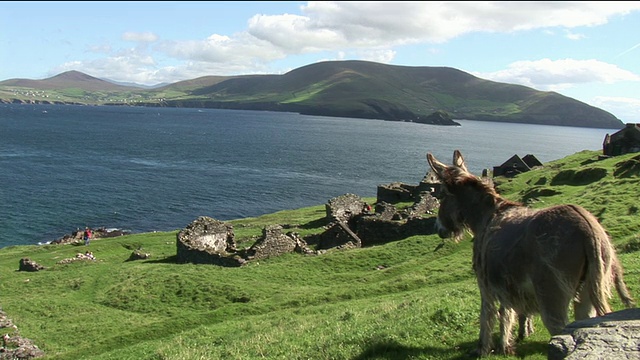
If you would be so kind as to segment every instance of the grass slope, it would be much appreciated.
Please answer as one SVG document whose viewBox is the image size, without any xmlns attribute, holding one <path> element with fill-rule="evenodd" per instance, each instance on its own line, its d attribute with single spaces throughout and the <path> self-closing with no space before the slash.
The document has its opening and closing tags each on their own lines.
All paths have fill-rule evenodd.
<svg viewBox="0 0 640 360">
<path fill-rule="evenodd" d="M 424 359 L 463 359 L 475 347 L 478 335 L 479 295 L 471 265 L 471 244 L 469 237 L 460 243 L 443 242 L 436 236 L 415 236 L 380 246 L 329 252 L 320 256 L 284 255 L 235 268 L 175 263 L 176 232 L 138 234 L 93 241 L 89 247 L 99 260 L 61 265 L 56 263 L 86 249 L 83 245 L 12 246 L 0 249 L 0 305 L 18 327 L 21 335 L 33 340 L 47 354 L 46 359 Z M 639 221 L 637 217 L 637 190 L 640 173 L 640 156 L 631 154 L 596 162 L 598 152 L 584 151 L 511 179 L 497 179 L 500 192 L 514 200 L 527 199 L 533 207 L 565 202 L 578 203 L 595 212 L 611 233 L 626 272 L 626 280 L 633 295 L 640 299 Z M 303 235 L 321 232 L 324 224 L 324 204 L 314 207 L 280 212 L 260 217 L 232 221 L 237 239 L 245 246 L 249 246 L 267 224 L 288 224 Z M 534 335 L 519 345 L 516 358 L 545 359 L 549 334 L 536 316 Z M 28 256 L 48 269 L 34 273 L 17 272 L 19 260 Z M 139 248 L 153 255 L 150 260 L 126 262 L 133 249 Z M 612 303 L 615 309 L 622 309 L 616 297 Z"/>
</svg>

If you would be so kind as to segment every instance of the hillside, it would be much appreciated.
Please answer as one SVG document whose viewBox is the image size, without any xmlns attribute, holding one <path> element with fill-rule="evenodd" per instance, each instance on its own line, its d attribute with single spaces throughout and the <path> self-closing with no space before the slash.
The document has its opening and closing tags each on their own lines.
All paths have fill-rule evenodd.
<svg viewBox="0 0 640 360">
<path fill-rule="evenodd" d="M 77 71 L 68 71 L 43 80 L 13 79 L 0 82 L 1 87 L 8 86 L 30 88 L 40 90 L 54 90 L 75 88 L 87 91 L 130 91 L 132 87 L 117 85 L 108 81 L 102 80 Z"/>
<path fill-rule="evenodd" d="M 283 111 L 314 115 L 434 123 L 427 117 L 437 111 L 443 111 L 451 115 L 452 120 L 460 119 L 603 128 L 622 128 L 624 124 L 613 115 L 603 110 L 553 92 L 542 92 L 524 86 L 488 81 L 456 69 L 445 67 L 418 67 L 398 66 L 362 61 L 328 61 L 301 67 L 282 75 L 208 76 L 151 89 L 123 87 L 76 72 L 65 73 L 46 80 L 7 80 L 0 83 L 0 100 L 7 102 L 45 102 L 55 99 L 62 102 L 129 105 Z M 452 121 L 439 125 L 457 125 Z M 70 88 L 83 90 L 74 93 Z"/>
<path fill-rule="evenodd" d="M 86 250 L 84 245 L 13 246 L 0 249 L 0 307 L 17 328 L 3 327 L 3 333 L 20 335 L 31 340 L 45 352 L 45 359 L 289 359 L 462 359 L 477 345 L 480 298 L 471 265 L 471 240 L 469 236 L 457 244 L 439 239 L 437 235 L 415 236 L 368 248 L 337 250 L 314 256 L 290 254 L 234 268 L 176 263 L 176 232 L 131 235 L 93 241 L 89 247 L 98 260 L 58 263 Z M 509 179 L 496 178 L 499 191 L 509 199 L 528 201 L 534 208 L 561 203 L 578 203 L 594 213 L 611 234 L 625 272 L 625 279 L 633 296 L 640 300 L 640 223 L 638 219 L 637 186 L 640 175 L 640 154 L 630 154 L 598 161 L 599 151 L 583 151 Z M 231 221 L 240 246 L 253 242 L 268 224 L 288 224 L 288 229 L 304 236 L 321 232 L 326 223 L 324 205 L 281 212 L 259 217 Z M 549 335 L 537 316 L 534 321 L 535 333 L 518 344 L 516 356 L 500 357 L 506 359 L 545 359 Z M 29 258 L 47 268 L 38 272 L 17 272 L 21 258 Z M 127 261 L 132 251 L 139 248 L 152 255 L 148 260 Z M 616 311 L 623 307 L 615 297 L 611 304 Z"/>
</svg>

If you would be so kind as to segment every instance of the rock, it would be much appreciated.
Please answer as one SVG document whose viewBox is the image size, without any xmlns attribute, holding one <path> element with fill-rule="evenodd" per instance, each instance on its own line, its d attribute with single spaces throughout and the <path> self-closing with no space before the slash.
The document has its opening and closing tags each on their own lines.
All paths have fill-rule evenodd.
<svg viewBox="0 0 640 360">
<path fill-rule="evenodd" d="M 34 272 L 42 270 L 46 269 L 45 268 L 45 267 L 36 263 L 35 261 L 31 260 L 28 258 L 22 258 L 19 263 L 19 267 L 18 271 L 23 271 Z"/>
<path fill-rule="evenodd" d="M 136 249 L 138 250 L 133 251 L 127 261 L 143 260 L 148 259 L 151 257 L 151 254 L 142 252 L 142 250 L 140 249 Z"/>
<path fill-rule="evenodd" d="M 552 337 L 549 343 L 548 360 L 599 359 L 640 359 L 640 309 L 633 308 L 619 311 L 598 317 L 576 321 L 567 325 L 561 334 Z"/>
<path fill-rule="evenodd" d="M 420 123 L 440 125 L 451 125 L 460 126 L 460 124 L 454 121 L 448 112 L 441 110 L 439 110 L 423 118 L 420 118 L 414 121 Z"/>
<path fill-rule="evenodd" d="M 12 320 L 8 317 L 4 311 L 0 310 L 0 329 L 4 332 L 6 328 L 13 333 L 5 333 L 2 337 L 2 343 L 0 347 L 0 360 L 5 360 L 32 359 L 45 356 L 44 352 L 29 339 L 19 336 L 18 328 L 13 324 Z"/>
</svg>

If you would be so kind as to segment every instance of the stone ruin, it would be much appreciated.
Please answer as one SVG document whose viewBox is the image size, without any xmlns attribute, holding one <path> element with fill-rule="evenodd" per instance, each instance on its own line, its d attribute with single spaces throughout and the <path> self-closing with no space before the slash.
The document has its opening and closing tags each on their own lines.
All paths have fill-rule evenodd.
<svg viewBox="0 0 640 360">
<path fill-rule="evenodd" d="M 362 208 L 363 200 L 355 195 L 347 194 L 331 200 L 327 205 L 327 217 L 331 221 L 324 232 L 317 236 L 317 249 L 324 250 L 335 248 L 345 248 L 373 246 L 399 240 L 414 235 L 435 234 L 435 219 L 431 217 L 423 217 L 423 215 L 432 213 L 439 205 L 438 200 L 429 193 L 421 192 L 411 207 L 400 211 L 392 204 L 385 202 L 378 202 L 375 207 L 375 212 L 367 214 L 353 209 Z M 342 216 L 331 216 L 334 214 L 341 214 Z"/>
<path fill-rule="evenodd" d="M 177 262 L 182 263 L 211 264 L 229 267 L 236 267 L 244 265 L 247 261 L 263 259 L 293 252 L 310 255 L 316 254 L 298 234 L 290 232 L 286 234 L 282 233 L 283 227 L 279 225 L 269 225 L 264 228 L 262 236 L 252 246 L 247 249 L 238 250 L 234 237 L 232 225 L 212 218 L 203 216 L 198 218 L 185 229 L 177 234 Z"/>
<path fill-rule="evenodd" d="M 326 205 L 325 204 L 327 218 L 337 221 L 347 221 L 354 216 L 361 215 L 364 211 L 364 207 L 366 203 L 358 196 L 353 194 L 347 194 L 330 199 Z"/>
<path fill-rule="evenodd" d="M 255 242 L 250 248 L 243 253 L 243 258 L 247 260 L 255 260 L 278 256 L 288 253 L 294 252 L 304 254 L 315 254 L 315 252 L 309 248 L 306 242 L 296 233 L 292 233 L 282 234 L 283 227 L 280 225 L 269 225 L 264 228 L 262 237 Z"/>
<path fill-rule="evenodd" d="M 18 328 L 6 314 L 4 311 L 0 310 L 0 328 L 3 332 L 9 328 L 11 333 L 5 333 L 2 337 L 2 343 L 0 347 L 0 360 L 34 359 L 35 358 L 43 357 L 45 354 L 38 346 L 34 344 L 32 340 L 20 336 Z"/>
<path fill-rule="evenodd" d="M 275 224 L 264 227 L 262 236 L 248 249 L 238 250 L 234 239 L 233 226 L 209 217 L 200 217 L 177 234 L 177 262 L 182 263 L 198 263 L 234 267 L 241 266 L 252 260 L 263 259 L 293 252 L 310 255 L 315 255 L 330 249 L 358 248 L 396 241 L 411 236 L 435 233 L 435 217 L 424 217 L 425 214 L 433 214 L 439 205 L 436 195 L 440 193 L 441 185 L 431 170 L 417 186 L 397 183 L 378 186 L 378 196 L 375 206 L 375 211 L 370 211 L 370 206 L 360 197 L 350 193 L 330 199 L 325 206 L 327 224 L 323 233 L 309 236 L 303 239 L 298 234 L 292 233 L 282 234 L 283 226 Z M 397 210 L 393 203 L 413 201 L 413 205 L 401 211 Z M 315 250 L 307 245 L 314 244 Z"/>
<path fill-rule="evenodd" d="M 423 193 L 429 194 L 436 198 L 441 197 L 442 185 L 433 171 L 429 170 L 418 185 L 411 185 L 400 182 L 396 182 L 388 184 L 379 185 L 377 188 L 377 203 L 383 202 L 392 203 L 416 201 L 418 198 L 424 197 Z"/>
<path fill-rule="evenodd" d="M 243 265 L 245 260 L 236 255 L 236 244 L 232 225 L 206 216 L 201 216 L 177 234 L 177 263 L 186 263 L 212 264 L 231 267 L 235 267 Z"/>
</svg>

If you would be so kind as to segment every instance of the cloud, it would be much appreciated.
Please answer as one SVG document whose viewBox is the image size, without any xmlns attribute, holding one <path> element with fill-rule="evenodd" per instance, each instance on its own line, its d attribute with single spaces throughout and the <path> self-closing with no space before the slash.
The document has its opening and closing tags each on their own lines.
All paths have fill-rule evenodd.
<svg viewBox="0 0 640 360">
<path fill-rule="evenodd" d="M 249 22 L 248 33 L 277 47 L 288 53 L 309 51 L 310 49 L 333 50 L 338 48 L 389 47 L 420 42 L 441 43 L 465 34 L 476 32 L 511 32 L 558 27 L 569 28 L 607 24 L 609 17 L 640 9 L 640 3 L 636 2 L 396 2 L 310 2 L 301 8 L 303 15 L 256 15 Z"/>
<path fill-rule="evenodd" d="M 473 73 L 479 77 L 495 81 L 525 85 L 540 90 L 558 91 L 578 84 L 595 83 L 612 83 L 626 81 L 640 81 L 640 76 L 611 64 L 596 60 L 586 60 L 564 59 L 558 60 L 543 59 L 534 61 L 520 61 L 510 64 L 507 69 L 490 73 Z"/>
<path fill-rule="evenodd" d="M 594 98 L 590 104 L 594 106 L 605 109 L 612 113 L 625 122 L 640 122 L 640 98 L 614 97 L 610 97 L 600 96 Z"/>
<path fill-rule="evenodd" d="M 640 9 L 640 3 L 633 2 L 412 2 L 310 2 L 301 7 L 302 15 L 286 14 L 272 15 L 258 14 L 249 19 L 246 31 L 228 35 L 213 34 L 203 40 L 171 41 L 164 42 L 156 49 L 171 57 L 183 60 L 215 63 L 244 64 L 248 69 L 255 64 L 263 64 L 293 55 L 327 52 L 343 52 L 351 54 L 392 53 L 395 46 L 422 43 L 439 44 L 468 33 L 479 32 L 511 32 L 559 27 L 568 29 L 581 26 L 592 26 L 604 24 L 612 16 Z M 567 32 L 567 36 L 576 39 L 582 35 Z M 393 57 L 386 56 L 387 61 L 392 61 Z"/>
<path fill-rule="evenodd" d="M 510 33 L 536 29 L 558 33 L 577 39 L 582 35 L 568 31 L 573 28 L 606 24 L 611 17 L 640 9 L 640 2 L 350 2 L 309 2 L 300 7 L 301 14 L 255 15 L 249 19 L 246 30 L 232 34 L 213 33 L 204 39 L 176 40 L 161 40 L 153 32 L 127 32 L 121 35 L 123 40 L 137 43 L 136 49 L 122 50 L 113 49 L 106 59 L 87 61 L 77 70 L 98 71 L 112 77 L 128 75 L 136 80 L 147 78 L 145 83 L 170 82 L 206 75 L 234 75 L 279 72 L 270 68 L 273 63 L 291 56 L 307 56 L 313 53 L 317 58 L 340 57 L 389 63 L 395 59 L 397 46 L 416 44 L 440 44 L 469 33 Z M 567 86 L 573 81 L 566 75 L 544 71 L 537 76 L 526 71 L 537 63 L 515 63 L 503 72 L 492 74 L 496 78 L 516 78 L 521 83 L 532 86 Z M 577 79 L 589 77 L 588 73 L 580 74 L 574 70 L 573 75 Z M 614 67 L 614 75 L 624 71 Z M 120 72 L 125 69 L 132 69 L 130 73 Z M 113 66 L 113 71 L 107 72 L 108 66 Z M 553 82 L 559 76 L 563 82 Z"/>
<path fill-rule="evenodd" d="M 145 32 L 141 33 L 135 32 L 126 32 L 122 34 L 122 40 L 126 41 L 137 42 L 148 42 L 146 43 L 154 42 L 158 40 L 158 36 L 151 32 Z"/>
</svg>

